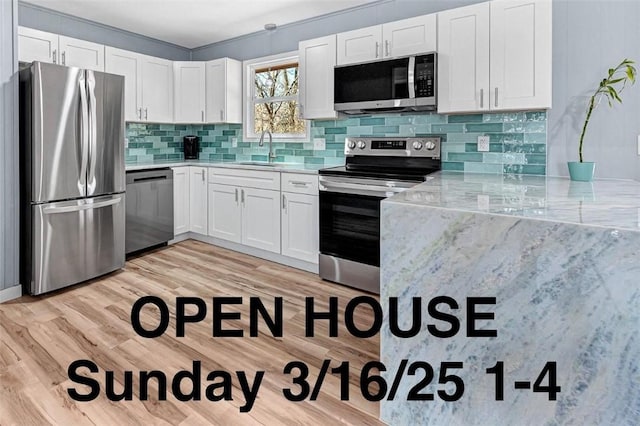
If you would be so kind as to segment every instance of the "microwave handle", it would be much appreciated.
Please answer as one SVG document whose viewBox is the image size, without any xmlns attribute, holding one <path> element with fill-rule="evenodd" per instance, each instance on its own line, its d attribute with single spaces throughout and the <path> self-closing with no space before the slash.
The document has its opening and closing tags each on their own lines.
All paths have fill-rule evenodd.
<svg viewBox="0 0 640 426">
<path fill-rule="evenodd" d="M 415 92 L 415 56 L 411 56 L 410 58 L 409 56 L 408 75 L 408 85 L 409 97 L 410 99 L 414 99 L 416 97 Z"/>
</svg>

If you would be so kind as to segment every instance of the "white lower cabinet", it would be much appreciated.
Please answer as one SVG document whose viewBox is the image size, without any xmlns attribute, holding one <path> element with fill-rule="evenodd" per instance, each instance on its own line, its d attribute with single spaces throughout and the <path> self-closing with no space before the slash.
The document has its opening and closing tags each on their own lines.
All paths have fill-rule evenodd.
<svg viewBox="0 0 640 426">
<path fill-rule="evenodd" d="M 276 253 L 280 253 L 280 210 L 279 206 L 280 192 L 269 190 L 250 188 L 241 188 L 242 220 L 242 244 Z"/>
<path fill-rule="evenodd" d="M 319 213 L 318 196 L 284 192 L 282 194 L 282 252 L 283 255 L 291 257 L 312 263 L 318 263 L 319 239 L 318 241 L 319 229 Z"/>
<path fill-rule="evenodd" d="M 189 232 L 190 228 L 190 210 L 189 171 L 190 167 L 177 167 L 173 169 L 174 208 L 174 235 L 177 235 Z"/>
<path fill-rule="evenodd" d="M 281 184 L 282 212 L 281 219 L 282 241 L 281 253 L 285 256 L 316 264 L 318 263 L 319 241 L 319 213 L 318 190 L 318 175 L 287 173 L 282 173 Z"/>
<path fill-rule="evenodd" d="M 207 235 L 207 210 L 208 206 L 207 197 L 207 168 L 203 167 L 190 167 L 189 176 L 189 228 L 191 232 Z"/>
<path fill-rule="evenodd" d="M 238 243 L 241 243 L 242 239 L 241 233 L 242 225 L 240 197 L 240 188 L 233 186 L 209 183 L 208 188 L 208 210 L 209 226 L 208 233 L 210 236 Z"/>
<path fill-rule="evenodd" d="M 211 168 L 209 176 L 209 236 L 280 254 L 280 172 L 259 171 L 225 168 Z"/>
</svg>

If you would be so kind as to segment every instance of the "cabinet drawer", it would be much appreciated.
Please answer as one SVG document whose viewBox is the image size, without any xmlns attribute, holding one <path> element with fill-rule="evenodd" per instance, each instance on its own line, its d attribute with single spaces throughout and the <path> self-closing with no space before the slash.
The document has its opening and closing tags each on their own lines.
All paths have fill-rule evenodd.
<svg viewBox="0 0 640 426">
<path fill-rule="evenodd" d="M 287 192 L 314 195 L 318 195 L 318 175 L 300 174 L 282 173 L 282 183 L 281 188 L 282 192 Z"/>
<path fill-rule="evenodd" d="M 280 191 L 280 172 L 276 172 L 253 170 L 226 168 L 209 168 L 209 183 L 213 183 L 246 187 L 261 189 L 266 189 Z"/>
</svg>

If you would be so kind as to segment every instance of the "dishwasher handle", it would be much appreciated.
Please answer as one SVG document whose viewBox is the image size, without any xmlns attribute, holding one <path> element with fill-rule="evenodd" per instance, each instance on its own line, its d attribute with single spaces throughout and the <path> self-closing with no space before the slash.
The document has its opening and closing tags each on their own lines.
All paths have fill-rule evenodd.
<svg viewBox="0 0 640 426">
<path fill-rule="evenodd" d="M 126 177 L 126 184 L 136 184 L 145 182 L 156 181 L 173 180 L 173 171 L 169 168 L 165 168 L 161 169 L 151 169 L 135 171 L 131 171 L 127 172 Z"/>
</svg>

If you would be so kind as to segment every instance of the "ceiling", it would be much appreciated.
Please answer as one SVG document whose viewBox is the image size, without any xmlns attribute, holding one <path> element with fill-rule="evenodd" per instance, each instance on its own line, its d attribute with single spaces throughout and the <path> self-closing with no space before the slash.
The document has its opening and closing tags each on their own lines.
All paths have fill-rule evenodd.
<svg viewBox="0 0 640 426">
<path fill-rule="evenodd" d="M 278 26 L 350 8 L 378 0 L 27 0 L 28 3 L 136 33 L 189 48 L 193 48 L 255 32 L 263 30 L 266 23 L 274 23 Z"/>
</svg>

